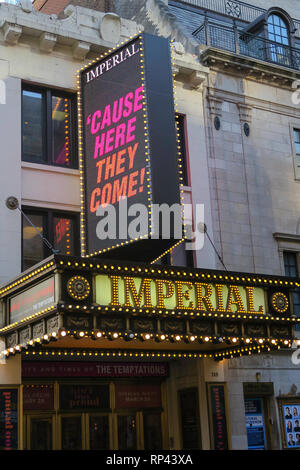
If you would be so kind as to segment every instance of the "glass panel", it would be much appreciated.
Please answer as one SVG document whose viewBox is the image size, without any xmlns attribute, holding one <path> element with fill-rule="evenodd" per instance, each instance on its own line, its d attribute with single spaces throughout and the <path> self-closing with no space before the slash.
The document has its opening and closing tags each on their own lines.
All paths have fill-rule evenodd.
<svg viewBox="0 0 300 470">
<path fill-rule="evenodd" d="M 284 252 L 283 254 L 284 258 L 285 274 L 286 276 L 293 277 L 297 277 L 298 275 L 297 262 L 297 254 L 294 252 Z"/>
<path fill-rule="evenodd" d="M 108 416 L 90 416 L 89 421 L 89 426 L 90 446 L 90 450 L 109 450 L 109 429 Z"/>
<path fill-rule="evenodd" d="M 289 31 L 287 26 L 285 23 L 279 16 L 275 15 L 271 15 L 268 19 L 268 36 L 270 40 L 274 40 L 278 43 L 283 44 L 289 45 Z"/>
<path fill-rule="evenodd" d="M 23 146 L 22 153 L 22 159 L 26 161 L 37 163 L 46 163 L 46 156 L 44 150 L 44 125 L 45 125 L 43 112 L 44 104 L 43 93 L 23 90 L 22 97 L 22 142 Z"/>
<path fill-rule="evenodd" d="M 146 449 L 157 450 L 162 449 L 162 444 L 161 421 L 161 413 L 156 413 L 150 414 L 146 413 L 143 417 L 144 425 L 144 448 Z"/>
<path fill-rule="evenodd" d="M 82 440 L 81 419 L 80 415 L 75 417 L 62 417 L 62 423 L 61 427 L 62 437 L 62 450 L 82 450 Z"/>
<path fill-rule="evenodd" d="M 180 409 L 181 419 L 182 443 L 182 449 L 201 449 L 200 426 L 199 408 L 198 399 L 198 388 L 194 388 L 180 391 L 179 394 Z"/>
<path fill-rule="evenodd" d="M 60 251 L 60 254 L 69 255 L 74 255 L 74 220 L 69 218 L 64 217 L 60 217 L 54 216 L 53 219 L 54 229 L 53 227 L 54 233 L 54 242 L 53 244 L 54 248 Z"/>
<path fill-rule="evenodd" d="M 122 416 L 118 415 L 118 446 L 119 450 L 135 450 L 137 446 L 136 431 L 136 419 L 135 415 Z"/>
<path fill-rule="evenodd" d="M 298 129 L 294 129 L 294 138 L 295 142 L 296 142 L 300 143 L 300 131 Z"/>
<path fill-rule="evenodd" d="M 284 259 L 285 275 L 289 277 L 294 277 L 294 278 L 299 276 L 298 270 L 297 259 L 297 253 L 293 252 L 284 252 L 283 255 Z M 294 290 L 292 296 L 294 314 L 297 316 L 300 316 L 300 289 L 299 287 Z M 295 326 L 296 331 L 299 331 L 300 329 L 299 325 Z"/>
<path fill-rule="evenodd" d="M 296 169 L 297 173 L 297 177 L 299 177 L 300 175 L 300 155 L 297 155 L 296 158 L 296 165 L 297 165 Z"/>
<path fill-rule="evenodd" d="M 298 287 L 292 295 L 293 303 L 293 307 L 294 313 L 296 316 L 300 316 L 300 290 Z M 297 331 L 299 331 L 299 327 L 297 324 L 296 327 Z"/>
<path fill-rule="evenodd" d="M 70 163 L 71 127 L 71 101 L 69 98 L 63 97 L 52 96 L 52 164 L 70 167 Z"/>
<path fill-rule="evenodd" d="M 27 220 L 24 216 L 23 219 L 23 229 L 22 233 L 23 253 L 23 270 L 25 270 L 44 259 L 44 251 L 43 242 L 41 238 L 37 232 Z M 44 215 L 32 214 L 28 214 L 29 218 L 39 232 L 43 235 L 44 219 Z"/>
<path fill-rule="evenodd" d="M 30 438 L 30 450 L 52 450 L 52 418 L 31 418 L 30 423 L 31 427 Z"/>
<path fill-rule="evenodd" d="M 275 32 L 275 34 L 281 36 L 281 28 L 277 26 L 273 27 L 273 25 L 272 28 L 274 28 Z"/>
<path fill-rule="evenodd" d="M 297 154 L 300 155 L 300 143 L 295 143 L 295 149 Z"/>
</svg>

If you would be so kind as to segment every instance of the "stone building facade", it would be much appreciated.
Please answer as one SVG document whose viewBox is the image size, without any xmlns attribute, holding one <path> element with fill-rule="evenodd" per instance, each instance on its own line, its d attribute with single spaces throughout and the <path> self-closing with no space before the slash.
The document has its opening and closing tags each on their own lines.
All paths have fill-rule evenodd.
<svg viewBox="0 0 300 470">
<path fill-rule="evenodd" d="M 239 2 L 169 1 L 148 1 L 141 2 L 116 3 L 117 10 L 124 16 L 142 23 L 148 31 L 170 37 L 178 44 L 175 48 L 178 64 L 174 71 L 179 97 L 179 111 L 186 115 L 188 141 L 190 149 L 189 160 L 193 201 L 204 201 L 197 191 L 209 182 L 206 192 L 210 203 L 205 202 L 205 219 L 219 254 L 227 269 L 257 273 L 289 274 L 288 259 L 293 259 L 296 270 L 292 275 L 299 276 L 300 227 L 299 164 L 296 147 L 296 136 L 300 123 L 299 105 L 297 98 L 299 67 L 297 59 L 299 44 L 299 5 L 295 2 L 271 2 Z M 290 353 L 251 359 L 232 360 L 224 365 L 222 380 L 228 381 L 233 448 L 247 448 L 244 417 L 244 402 L 240 400 L 244 382 L 255 380 L 255 372 L 261 374 L 261 380 L 274 382 L 274 397 L 294 393 L 299 387 L 298 369 L 292 363 Z M 294 62 L 284 60 L 270 39 L 274 39 L 267 27 L 271 14 L 280 16 L 289 29 L 290 39 L 280 44 L 293 44 Z M 193 120 L 200 109 L 204 116 L 196 119 L 206 138 L 206 156 L 202 147 L 194 141 Z M 188 74 L 180 58 L 189 57 L 202 65 L 201 69 Z M 281 442 L 279 427 L 272 426 L 272 446 L 279 448 Z M 279 422 L 274 399 L 270 403 L 271 422 Z M 225 268 L 216 256 L 210 266 Z M 294 296 L 295 311 L 299 312 L 299 293 Z M 266 51 L 269 47 L 276 55 L 260 55 L 260 50 Z M 263 40 L 257 40 L 256 34 L 267 30 Z M 197 261 L 201 267 L 203 260 L 200 254 Z M 209 244 L 206 238 L 203 252 Z M 194 96 L 193 101 L 188 98 L 188 93 Z M 256 44 L 252 50 L 251 40 Z M 188 109 L 192 102 L 194 109 Z"/>
<path fill-rule="evenodd" d="M 224 9 L 220 10 L 219 3 L 211 0 L 209 10 L 204 1 L 122 0 L 111 2 L 40 2 L 35 0 L 34 7 L 22 0 L 17 6 L 1 3 L 0 8 L 1 26 L 0 65 L 2 94 L 0 98 L 2 157 L 5 165 L 0 190 L 0 217 L 5 223 L 0 232 L 0 283 L 4 285 L 24 271 L 24 234 L 32 234 L 30 228 L 19 211 L 10 211 L 5 203 L 9 196 L 16 197 L 27 215 L 34 221 L 47 212 L 48 222 L 57 216 L 74 221 L 80 212 L 80 176 L 78 168 L 26 161 L 22 157 L 22 138 L 24 134 L 24 100 L 28 93 L 52 93 L 51 97 L 68 97 L 76 92 L 76 71 L 88 62 L 142 30 L 173 40 L 173 71 L 176 88 L 176 111 L 182 118 L 182 131 L 185 138 L 186 172 L 183 189 L 185 202 L 204 205 L 204 221 L 206 228 L 203 248 L 192 253 L 192 262 L 195 268 L 262 275 L 299 277 L 300 233 L 300 111 L 297 92 L 300 76 L 300 11 L 296 0 L 277 2 L 277 8 L 270 2 L 253 1 L 246 4 L 239 1 L 224 1 Z M 169 361 L 170 372 L 161 392 L 167 398 L 168 418 L 164 416 L 163 445 L 165 449 L 185 449 L 192 443 L 185 444 L 184 411 L 188 422 L 189 410 L 183 407 L 192 397 L 198 399 L 197 448 L 212 449 L 218 446 L 214 440 L 210 391 L 212 386 L 225 386 L 228 447 L 234 449 L 260 448 L 279 449 L 289 446 L 283 411 L 289 403 L 300 411 L 299 383 L 300 379 L 299 365 L 292 361 L 292 350 L 283 348 L 279 351 L 248 357 L 240 357 L 216 361 L 207 358 Z M 22 367 L 20 354 L 3 360 L 0 369 L 0 384 L 20 385 Z M 280 39 L 264 36 L 271 15 L 283 20 Z M 191 264 L 191 259 L 179 248 L 163 263 L 181 266 Z M 300 294 L 296 291 L 293 298 L 293 315 L 300 315 Z M 258 444 L 250 431 L 251 415 L 258 421 Z M 32 429 L 35 414 L 25 413 L 26 429 Z M 22 437 L 21 447 L 29 449 L 31 442 L 27 434 Z M 110 446 L 117 446 L 113 430 L 111 434 Z M 139 424 L 147 419 L 142 415 L 138 415 Z M 62 444 L 55 441 L 58 449 Z"/>
</svg>

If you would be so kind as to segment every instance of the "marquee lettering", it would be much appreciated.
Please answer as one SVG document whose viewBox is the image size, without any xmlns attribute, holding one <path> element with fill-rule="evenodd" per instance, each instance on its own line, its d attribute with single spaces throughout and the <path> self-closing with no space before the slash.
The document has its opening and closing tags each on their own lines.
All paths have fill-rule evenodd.
<svg viewBox="0 0 300 470">
<path fill-rule="evenodd" d="M 188 311 L 195 310 L 212 313 L 215 312 L 223 313 L 254 314 L 265 314 L 264 290 L 258 287 L 215 284 L 187 281 L 175 281 L 163 279 L 140 278 L 128 276 L 118 276 L 98 275 L 96 278 L 96 300 L 98 304 L 111 307 L 173 309 Z"/>
</svg>

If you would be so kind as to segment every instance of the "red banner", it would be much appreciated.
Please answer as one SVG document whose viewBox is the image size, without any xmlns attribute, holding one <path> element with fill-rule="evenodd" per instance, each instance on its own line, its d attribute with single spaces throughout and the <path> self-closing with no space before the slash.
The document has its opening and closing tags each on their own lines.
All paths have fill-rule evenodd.
<svg viewBox="0 0 300 470">
<path fill-rule="evenodd" d="M 100 377 L 98 378 L 106 377 L 168 377 L 168 363 L 140 363 L 96 362 L 42 362 L 28 361 L 22 363 L 22 377 Z"/>
<path fill-rule="evenodd" d="M 159 385 L 116 385 L 116 400 L 115 404 L 116 408 L 156 408 L 161 407 L 161 389 Z"/>
</svg>

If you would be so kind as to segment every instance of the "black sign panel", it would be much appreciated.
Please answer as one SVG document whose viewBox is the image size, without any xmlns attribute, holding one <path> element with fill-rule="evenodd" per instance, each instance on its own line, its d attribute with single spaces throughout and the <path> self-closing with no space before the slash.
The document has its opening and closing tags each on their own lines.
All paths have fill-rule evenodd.
<svg viewBox="0 0 300 470">
<path fill-rule="evenodd" d="M 223 384 L 209 384 L 209 396 L 211 408 L 211 416 L 213 436 L 214 446 L 214 450 L 227 450 L 228 448 L 227 421 L 226 423 L 225 393 L 224 386 Z"/>
<path fill-rule="evenodd" d="M 198 391 L 197 387 L 180 391 L 179 394 L 180 403 L 181 423 L 182 445 L 183 449 L 201 449 L 200 423 L 199 410 Z"/>
<path fill-rule="evenodd" d="M 142 34 L 83 70 L 80 77 L 81 95 L 79 112 L 82 140 L 80 144 L 81 166 L 84 175 L 83 214 L 81 238 L 83 255 L 90 256 L 102 255 L 111 258 L 151 261 L 179 241 L 177 234 L 175 241 L 173 226 L 170 231 L 170 236 L 162 240 L 159 224 L 153 225 L 152 214 L 152 204 L 180 204 L 180 190 L 177 157 L 176 130 L 169 42 L 165 39 Z"/>
<path fill-rule="evenodd" d="M 15 389 L 0 389 L 0 450 L 18 450 L 18 391 L 15 387 Z"/>
<path fill-rule="evenodd" d="M 60 385 L 60 408 L 64 410 L 77 410 L 96 409 L 100 410 L 109 408 L 109 385 L 77 385 Z"/>
</svg>

